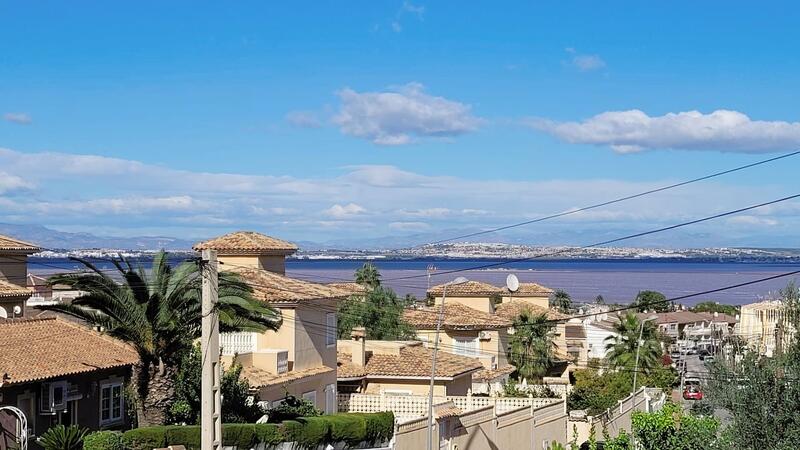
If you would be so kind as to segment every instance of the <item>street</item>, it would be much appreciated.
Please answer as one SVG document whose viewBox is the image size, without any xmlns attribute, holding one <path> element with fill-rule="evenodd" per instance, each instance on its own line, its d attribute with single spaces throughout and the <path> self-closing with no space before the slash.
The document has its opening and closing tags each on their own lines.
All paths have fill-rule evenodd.
<svg viewBox="0 0 800 450">
<path fill-rule="evenodd" d="M 704 362 L 700 360 L 698 355 L 685 355 L 685 366 L 686 370 L 684 378 L 699 378 L 702 386 L 706 385 L 709 375 L 709 371 Z M 673 399 L 680 402 L 687 412 L 697 400 L 684 400 L 679 387 L 673 394 Z M 714 416 L 725 424 L 729 419 L 730 415 L 726 410 L 714 408 Z M 706 390 L 703 388 L 704 395 L 707 395 Z M 678 365 L 679 371 L 683 366 Z M 703 400 L 709 400 L 705 396 Z"/>
</svg>

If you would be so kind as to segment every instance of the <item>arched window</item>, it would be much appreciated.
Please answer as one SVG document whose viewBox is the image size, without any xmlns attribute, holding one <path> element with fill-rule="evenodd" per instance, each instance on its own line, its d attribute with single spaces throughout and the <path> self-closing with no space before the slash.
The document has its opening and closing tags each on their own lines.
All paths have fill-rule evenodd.
<svg viewBox="0 0 800 450">
<path fill-rule="evenodd" d="M 0 307 L 0 318 L 8 318 L 8 315 L 6 310 L 1 305 Z"/>
</svg>

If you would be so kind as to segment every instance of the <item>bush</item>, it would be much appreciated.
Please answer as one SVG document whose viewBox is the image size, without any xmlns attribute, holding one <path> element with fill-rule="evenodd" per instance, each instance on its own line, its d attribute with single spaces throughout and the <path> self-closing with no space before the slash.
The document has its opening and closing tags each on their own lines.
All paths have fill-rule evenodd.
<svg viewBox="0 0 800 450">
<path fill-rule="evenodd" d="M 110 431 L 98 431 L 85 436 L 83 442 L 83 450 L 123 450 L 122 434 L 120 432 Z"/>
<path fill-rule="evenodd" d="M 152 450 L 158 448 L 162 448 L 166 446 L 166 431 L 168 427 L 164 426 L 155 426 L 151 427 L 139 428 L 124 432 L 122 437 L 125 450 Z"/>
<path fill-rule="evenodd" d="M 89 430 L 74 425 L 67 427 L 63 425 L 57 425 L 49 429 L 38 438 L 38 443 L 46 450 L 81 450 L 83 445 L 83 440 Z"/>
<path fill-rule="evenodd" d="M 366 436 L 366 421 L 363 415 L 337 414 L 328 416 L 331 430 L 331 438 L 333 442 L 344 442 L 350 445 L 355 445 L 365 440 Z"/>
</svg>

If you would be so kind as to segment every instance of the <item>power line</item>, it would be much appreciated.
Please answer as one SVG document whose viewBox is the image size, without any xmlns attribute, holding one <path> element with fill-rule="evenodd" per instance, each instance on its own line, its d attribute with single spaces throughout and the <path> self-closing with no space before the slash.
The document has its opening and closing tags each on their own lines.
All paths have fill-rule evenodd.
<svg viewBox="0 0 800 450">
<path fill-rule="evenodd" d="M 717 177 L 794 156 L 800 154 L 800 151 L 794 151 L 783 155 L 730 169 L 714 173 L 704 176 L 665 186 L 607 201 L 541 217 L 536 219 L 520 222 L 513 224 L 461 235 L 428 243 L 421 246 L 438 244 L 496 232 L 540 222 L 618 203 L 629 200 L 683 186 Z"/>
</svg>

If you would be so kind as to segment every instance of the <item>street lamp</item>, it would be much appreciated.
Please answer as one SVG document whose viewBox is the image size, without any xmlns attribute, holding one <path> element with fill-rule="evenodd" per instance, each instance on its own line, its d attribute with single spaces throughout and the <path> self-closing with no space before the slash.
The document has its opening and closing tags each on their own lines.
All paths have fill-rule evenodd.
<svg viewBox="0 0 800 450">
<path fill-rule="evenodd" d="M 435 335 L 434 348 L 432 358 L 432 364 L 428 404 L 428 424 L 427 449 L 432 450 L 433 415 L 434 382 L 440 331 L 444 313 L 444 306 L 448 287 L 451 286 L 463 284 L 470 281 L 464 277 L 459 277 L 443 285 L 443 295 L 439 310 Z"/>
<path fill-rule="evenodd" d="M 637 343 L 637 347 L 635 361 L 633 380 L 633 384 L 632 395 L 635 394 L 637 381 L 638 367 L 639 358 L 641 345 L 642 343 L 643 329 L 646 322 L 657 320 L 659 316 L 651 316 L 641 321 L 639 337 Z"/>
</svg>

